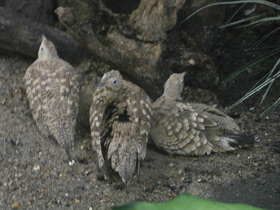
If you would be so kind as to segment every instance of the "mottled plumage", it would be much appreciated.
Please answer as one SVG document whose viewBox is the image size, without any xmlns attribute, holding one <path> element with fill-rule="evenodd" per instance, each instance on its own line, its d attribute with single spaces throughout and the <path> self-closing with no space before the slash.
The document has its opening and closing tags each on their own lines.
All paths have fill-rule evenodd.
<svg viewBox="0 0 280 210">
<path fill-rule="evenodd" d="M 40 130 L 44 135 L 55 139 L 65 150 L 70 159 L 70 155 L 69 148 L 73 148 L 74 144 L 74 140 L 76 121 L 78 109 L 78 80 L 74 68 L 67 62 L 59 58 L 54 44 L 43 36 L 41 44 L 39 48 L 37 60 L 27 69 L 24 77 L 26 88 L 27 97 L 28 99 L 31 112 Z"/>
<path fill-rule="evenodd" d="M 100 169 L 106 174 L 106 168 L 110 165 L 113 170 L 119 173 L 119 174 L 126 186 L 132 177 L 138 162 L 138 170 L 140 161 L 144 159 L 146 154 L 146 146 L 148 139 L 150 128 L 151 117 L 152 115 L 151 102 L 149 98 L 141 88 L 125 80 L 123 80 L 121 75 L 117 70 L 113 70 L 104 74 L 100 83 L 93 96 L 93 102 L 90 111 L 90 115 L 91 133 L 93 148 L 97 152 L 99 165 Z"/>
<path fill-rule="evenodd" d="M 212 152 L 223 152 L 235 150 L 237 145 L 244 143 L 252 143 L 252 137 L 248 136 L 248 139 L 244 139 L 245 135 L 240 134 L 240 129 L 232 119 L 220 111 L 209 106 L 201 104 L 194 104 L 194 108 L 191 104 L 182 102 L 181 95 L 184 84 L 184 77 L 185 73 L 180 74 L 174 74 L 169 77 L 165 84 L 165 89 L 163 95 L 156 100 L 152 105 L 153 111 L 153 118 L 151 132 L 151 136 L 154 143 L 157 147 L 171 154 L 188 155 L 200 155 L 209 154 Z M 223 124 L 225 123 L 229 123 L 229 125 Z"/>
<path fill-rule="evenodd" d="M 217 124 L 217 130 L 223 131 L 221 132 L 224 134 L 239 134 L 241 133 L 241 129 L 240 128 L 234 120 L 234 119 L 230 117 L 220 110 L 211 106 L 205 104 L 197 103 L 189 103 L 189 104 L 194 110 L 194 111 L 199 113 L 205 116 L 210 120 L 215 121 Z"/>
</svg>

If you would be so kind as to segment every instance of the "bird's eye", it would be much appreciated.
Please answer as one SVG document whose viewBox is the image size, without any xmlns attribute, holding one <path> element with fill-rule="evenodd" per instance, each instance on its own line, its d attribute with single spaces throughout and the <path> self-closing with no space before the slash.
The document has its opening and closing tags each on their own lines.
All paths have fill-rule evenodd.
<svg viewBox="0 0 280 210">
<path fill-rule="evenodd" d="M 43 47 L 42 48 L 41 46 L 40 51 L 43 51 Z"/>
<path fill-rule="evenodd" d="M 184 84 L 184 80 L 181 80 L 180 83 L 183 84 Z"/>
<path fill-rule="evenodd" d="M 116 84 L 116 80 L 113 80 L 113 83 Z"/>
</svg>

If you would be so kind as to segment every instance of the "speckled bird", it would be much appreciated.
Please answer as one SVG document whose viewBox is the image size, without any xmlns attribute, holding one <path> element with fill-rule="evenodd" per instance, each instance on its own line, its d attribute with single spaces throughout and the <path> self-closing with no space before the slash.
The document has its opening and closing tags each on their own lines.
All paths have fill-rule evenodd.
<svg viewBox="0 0 280 210">
<path fill-rule="evenodd" d="M 138 162 L 138 170 L 140 166 L 140 161 L 144 159 L 146 154 L 146 146 L 148 139 L 152 114 L 151 100 L 141 88 L 123 79 L 119 71 L 113 70 L 104 74 L 100 83 L 93 96 L 93 102 L 90 111 L 90 119 L 92 143 L 93 147 L 96 152 L 98 157 L 99 167 L 106 177 L 108 167 L 110 166 L 114 171 L 118 172 L 124 183 L 126 188 L 133 175 Z"/>
<path fill-rule="evenodd" d="M 43 36 L 42 37 L 42 41 L 38 53 L 38 58 L 27 70 L 24 77 L 26 87 L 26 91 L 29 104 L 33 117 L 42 134 L 46 136 L 54 139 L 64 148 L 69 159 L 71 159 L 70 152 L 69 150 L 74 147 L 74 140 L 76 121 L 78 109 L 78 79 L 74 69 L 69 63 L 61 59 L 58 55 L 54 44 Z"/>
<path fill-rule="evenodd" d="M 194 109 L 191 104 L 183 102 L 181 96 L 184 85 L 184 79 L 185 73 L 179 74 L 172 74 L 166 82 L 164 86 L 164 94 L 156 100 L 152 105 L 153 111 L 153 116 L 151 132 L 151 137 L 154 144 L 159 148 L 171 154 L 186 155 L 195 155 L 199 156 L 212 153 L 210 152 L 224 152 L 234 150 L 244 143 L 244 145 L 251 144 L 254 140 L 251 136 L 242 134 L 237 124 L 229 117 L 220 111 L 207 105 L 199 104 L 194 104 Z"/>
</svg>

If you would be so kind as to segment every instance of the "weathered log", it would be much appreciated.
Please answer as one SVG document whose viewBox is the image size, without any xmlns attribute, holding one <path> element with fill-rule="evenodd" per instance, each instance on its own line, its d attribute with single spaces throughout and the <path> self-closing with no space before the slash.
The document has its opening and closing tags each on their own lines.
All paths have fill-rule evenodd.
<svg viewBox="0 0 280 210">
<path fill-rule="evenodd" d="M 141 1 L 140 6 L 133 13 L 133 19 L 120 23 L 119 20 L 116 28 L 116 24 L 108 30 L 101 36 L 97 33 L 99 24 L 92 24 L 91 20 L 100 19 L 97 12 L 92 12 L 86 21 L 78 21 L 76 15 L 76 11 L 68 8 L 60 7 L 56 9 L 60 22 L 64 25 L 68 32 L 84 47 L 92 54 L 100 58 L 114 68 L 120 70 L 123 74 L 146 90 L 152 98 L 156 97 L 161 91 L 163 83 L 167 76 L 171 73 L 170 69 L 166 69 L 158 68 L 161 56 L 164 50 L 164 46 L 163 42 L 166 37 L 165 32 L 173 27 L 176 23 L 177 15 L 177 11 L 183 6 L 184 0 L 176 1 L 166 4 L 164 0 L 157 0 L 145 6 Z M 98 11 L 97 4 L 88 4 L 92 11 Z M 149 25 L 137 33 L 140 25 L 145 23 Z M 149 30 L 148 34 L 142 32 Z M 169 12 L 167 16 L 166 8 Z M 136 12 L 140 9 L 142 11 Z"/>
<path fill-rule="evenodd" d="M 88 8 L 86 17 L 81 18 L 80 14 L 75 5 L 68 2 L 67 6 L 73 9 L 61 7 L 55 9 L 60 21 L 71 35 L 89 52 L 114 68 L 119 70 L 131 80 L 146 90 L 146 91 L 152 98 L 156 98 L 161 93 L 164 82 L 171 73 L 178 72 L 187 72 L 186 81 L 191 81 L 192 85 L 208 88 L 216 86 L 219 80 L 212 59 L 196 48 L 191 49 L 181 46 L 180 40 L 174 41 L 169 32 L 169 38 L 166 31 L 170 31 L 176 24 L 177 20 L 177 13 L 184 3 L 184 0 L 174 0 L 168 1 L 163 0 L 141 1 L 137 9 L 132 12 L 130 16 L 122 17 L 117 16 L 99 0 L 96 0 L 91 2 L 83 1 L 83 7 Z"/>
<path fill-rule="evenodd" d="M 72 13 L 71 9 L 59 7 L 55 11 L 58 15 L 60 22 L 64 25 L 68 32 L 75 39 L 86 49 L 93 55 L 98 57 L 113 68 L 120 70 L 125 76 L 147 90 L 149 90 L 150 96 L 155 97 L 159 92 L 160 85 L 155 85 L 155 81 L 160 81 L 159 74 L 157 74 L 156 67 L 162 51 L 162 47 L 161 43 L 146 43 L 127 37 L 114 28 L 106 33 L 106 38 L 101 39 L 96 33 L 92 25 L 88 23 L 81 23 L 77 21 Z M 82 30 L 86 28 L 86 31 Z"/>
<path fill-rule="evenodd" d="M 181 9 L 185 2 L 185 0 L 170 0 L 166 1 L 160 0 L 141 0 L 139 7 L 135 10 L 134 10 L 129 19 L 128 23 L 137 33 L 138 38 L 144 41 L 164 41 L 167 37 L 166 32 L 171 29 L 176 25 L 177 19 L 177 12 Z"/>
<path fill-rule="evenodd" d="M 36 58 L 41 39 L 42 33 L 55 44 L 59 54 L 62 58 L 68 61 L 73 64 L 77 64 L 82 61 L 86 54 L 85 50 L 83 50 L 75 40 L 67 33 L 32 21 L 26 18 L 20 17 L 14 14 L 10 11 L 6 9 L 0 7 L 0 50 L 2 53 L 6 53 L 14 55 L 21 55 L 32 59 Z"/>
</svg>

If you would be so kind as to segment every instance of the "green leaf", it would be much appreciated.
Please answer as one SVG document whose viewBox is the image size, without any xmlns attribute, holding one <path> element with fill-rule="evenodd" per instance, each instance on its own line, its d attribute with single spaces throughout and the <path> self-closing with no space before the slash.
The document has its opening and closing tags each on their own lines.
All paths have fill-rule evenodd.
<svg viewBox="0 0 280 210">
<path fill-rule="evenodd" d="M 239 26 L 239 28 L 243 27 L 247 27 L 253 25 L 261 23 L 265 23 L 271 21 L 279 21 L 280 19 L 280 17 L 265 17 L 267 18 L 263 18 L 259 20 L 253 22 L 245 25 Z"/>
<path fill-rule="evenodd" d="M 266 79 L 265 81 L 256 87 L 252 90 L 248 92 L 240 99 L 227 109 L 228 110 L 229 110 L 238 105 L 248 98 L 256 93 L 266 86 L 272 83 L 276 78 L 280 77 L 280 71 L 279 71 L 271 77 Z"/>
<path fill-rule="evenodd" d="M 280 103 L 280 98 L 278 98 L 276 102 L 270 107 L 263 112 L 260 116 L 261 118 L 265 117 L 268 113 L 276 108 Z"/>
<path fill-rule="evenodd" d="M 223 25 L 218 28 L 222 28 L 220 29 L 224 28 L 236 25 L 242 23 L 257 19 L 257 18 L 261 17 L 261 15 L 258 15 L 254 16 L 246 18 L 236 21 Z"/>
<path fill-rule="evenodd" d="M 230 204 L 218 202 L 202 198 L 197 197 L 189 194 L 183 194 L 178 196 L 170 201 L 161 203 L 136 202 L 132 202 L 124 205 L 123 206 L 115 207 L 111 208 L 114 210 L 169 210 L 262 210 L 259 208 L 255 207 L 245 204 Z"/>
<path fill-rule="evenodd" d="M 252 48 L 253 49 L 255 49 L 268 38 L 273 34 L 279 31 L 280 29 L 280 27 L 277 28 L 271 31 L 265 35 L 259 40 L 256 42 Z"/>
<path fill-rule="evenodd" d="M 215 6 L 226 5 L 239 4 L 248 3 L 261 4 L 274 8 L 278 10 L 280 10 L 280 5 L 272 3 L 267 1 L 259 0 L 241 0 L 239 1 L 235 1 L 221 2 L 210 4 L 207 5 L 199 9 L 190 15 L 181 22 L 180 25 L 189 19 L 196 14 L 205 9 L 211 7 Z"/>
<path fill-rule="evenodd" d="M 278 59 L 278 60 L 272 69 L 271 69 L 269 74 L 266 80 L 268 80 L 271 76 L 277 67 L 280 63 L 280 59 Z M 268 93 L 268 92 L 270 89 L 272 85 L 275 80 L 275 78 L 270 84 L 262 98 L 261 102 L 259 103 L 262 104 L 266 97 Z"/>
<path fill-rule="evenodd" d="M 280 51 L 280 49 L 277 48 L 277 49 L 270 51 L 269 54 L 260 57 L 242 67 L 231 74 L 224 80 L 223 79 L 222 84 L 224 84 L 238 76 L 239 74 L 245 71 L 249 68 L 256 65 L 273 56 L 274 55 L 279 53 Z"/>
</svg>

